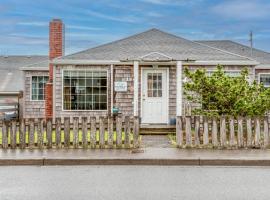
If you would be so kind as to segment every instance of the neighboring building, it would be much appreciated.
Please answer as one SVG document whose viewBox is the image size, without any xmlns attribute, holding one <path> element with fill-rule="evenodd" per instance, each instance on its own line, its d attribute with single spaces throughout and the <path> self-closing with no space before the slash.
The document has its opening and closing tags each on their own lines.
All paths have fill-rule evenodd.
<svg viewBox="0 0 270 200">
<path fill-rule="evenodd" d="M 224 66 L 226 71 L 234 76 L 244 67 L 248 67 L 250 79 L 255 79 L 254 69 L 258 62 L 250 58 L 195 42 L 159 30 L 153 29 L 116 41 L 67 56 L 57 57 L 63 53 L 63 26 L 60 20 L 53 20 L 50 25 L 50 55 L 52 66 L 49 68 L 46 62 L 39 65 L 30 66 L 23 68 L 25 75 L 25 118 L 43 116 L 49 118 L 77 116 L 104 116 L 111 115 L 113 110 L 117 110 L 124 115 L 139 116 L 143 124 L 168 124 L 174 117 L 183 115 L 184 105 L 184 98 L 182 94 L 182 83 L 183 77 L 182 72 L 184 67 L 195 69 L 203 67 L 210 71 L 215 69 L 216 65 L 220 64 Z M 34 109 L 33 105 L 46 106 L 46 112 L 43 110 Z M 46 77 L 49 73 L 52 80 L 49 85 L 45 86 Z M 40 87 L 37 91 L 35 84 L 36 80 Z M 44 97 L 44 89 L 46 86 L 46 94 Z M 37 92 L 31 94 L 33 90 Z"/>
<path fill-rule="evenodd" d="M 197 42 L 213 47 L 224 50 L 229 51 L 236 54 L 252 58 L 259 62 L 260 64 L 255 67 L 255 80 L 256 80 L 261 83 L 266 87 L 270 87 L 270 53 L 254 48 L 251 49 L 250 47 L 228 40 L 212 40 L 210 41 L 197 41 Z"/>
<path fill-rule="evenodd" d="M 24 90 L 24 79 L 23 72 L 19 69 L 22 67 L 27 66 L 34 63 L 40 62 L 45 60 L 49 60 L 47 56 L 38 56 L 32 55 L 30 56 L 0 56 L 0 112 L 4 110 L 9 110 L 12 105 L 13 105 L 20 102 L 20 108 L 21 108 L 19 113 L 22 117 L 23 112 L 22 111 L 23 106 L 22 105 L 23 101 L 22 100 L 22 93 Z"/>
</svg>

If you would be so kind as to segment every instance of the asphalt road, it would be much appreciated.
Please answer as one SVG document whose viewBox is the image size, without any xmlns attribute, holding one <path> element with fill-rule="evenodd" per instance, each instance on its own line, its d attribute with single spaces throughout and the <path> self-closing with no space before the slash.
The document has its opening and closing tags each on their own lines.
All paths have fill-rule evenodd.
<svg viewBox="0 0 270 200">
<path fill-rule="evenodd" d="M 196 200 L 203 199 L 212 200 L 223 199 L 235 199 L 240 200 L 257 199 L 261 200 L 270 198 L 270 167 L 248 167 L 197 167 L 165 166 L 49 166 L 43 167 L 29 166 L 0 167 L 0 200 L 12 200 L 16 199 L 25 200 L 35 199 L 40 200 L 64 200 L 74 199 L 78 200 L 91 199 L 95 200 L 104 199 L 109 200 L 113 199 L 120 200 L 128 200 L 132 199 L 137 200 L 142 200 L 147 199 L 152 200 L 167 199 L 171 200 L 186 199 L 192 199 Z"/>
</svg>

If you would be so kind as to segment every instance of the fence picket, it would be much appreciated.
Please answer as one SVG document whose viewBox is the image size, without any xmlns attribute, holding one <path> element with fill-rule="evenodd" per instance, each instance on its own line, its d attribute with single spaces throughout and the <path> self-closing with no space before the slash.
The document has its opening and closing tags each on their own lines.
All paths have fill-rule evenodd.
<svg viewBox="0 0 270 200">
<path fill-rule="evenodd" d="M 113 141 L 114 137 L 113 137 L 114 135 L 113 126 L 114 128 L 113 123 L 113 118 L 114 117 L 110 116 L 108 118 L 108 146 L 109 148 L 113 148 Z"/>
<path fill-rule="evenodd" d="M 52 119 L 47 119 L 46 124 L 46 131 L 47 145 L 48 148 L 52 148 Z"/>
<path fill-rule="evenodd" d="M 134 118 L 133 133 L 133 144 L 134 148 L 139 148 L 139 120 L 138 116 L 135 116 Z"/>
<path fill-rule="evenodd" d="M 230 141 L 229 143 L 231 147 L 235 145 L 235 127 L 234 129 L 235 124 L 235 120 L 233 116 L 230 116 L 229 121 L 229 127 L 230 137 Z"/>
<path fill-rule="evenodd" d="M 17 136 L 17 121 L 15 120 L 14 119 L 11 123 L 10 139 L 11 144 L 11 148 L 14 149 L 15 149 L 17 145 L 17 140 L 16 142 Z"/>
<path fill-rule="evenodd" d="M 73 120 L 73 146 L 74 148 L 78 148 L 79 144 L 79 119 L 78 117 L 74 117 Z"/>
<path fill-rule="evenodd" d="M 265 116 L 264 119 L 264 148 L 268 147 L 269 145 L 269 129 L 268 120 L 268 116 Z"/>
<path fill-rule="evenodd" d="M 187 146 L 191 146 L 192 142 L 192 138 L 190 137 L 192 137 L 191 132 L 191 116 L 186 116 L 185 120 L 185 124 L 186 140 L 186 144 Z"/>
<path fill-rule="evenodd" d="M 183 127 L 182 118 L 181 116 L 177 116 L 176 121 L 176 144 L 179 146 L 183 146 Z"/>
<path fill-rule="evenodd" d="M 8 147 L 8 123 L 7 121 L 3 121 L 2 130 L 2 145 L 3 149 L 7 149 Z"/>
<path fill-rule="evenodd" d="M 246 123 L 247 137 L 247 147 L 252 147 L 252 121 L 250 117 L 247 117 L 246 119 Z"/>
<path fill-rule="evenodd" d="M 209 131 L 208 122 L 208 118 L 206 115 L 203 120 L 203 130 L 204 128 L 203 137 L 203 143 L 204 145 L 208 145 L 209 143 Z"/>
<path fill-rule="evenodd" d="M 82 142 L 83 148 L 87 148 L 88 146 L 88 139 L 87 135 L 88 137 L 88 132 L 87 123 L 88 119 L 87 117 L 83 117 L 82 120 Z"/>
<path fill-rule="evenodd" d="M 37 140 L 37 144 L 40 149 L 44 147 L 43 146 L 44 134 L 43 135 L 44 131 L 44 124 L 43 126 L 44 122 L 43 119 L 38 119 L 37 130 L 37 138 L 38 136 Z"/>
<path fill-rule="evenodd" d="M 64 147 L 69 147 L 70 143 L 70 118 L 64 118 Z"/>
<path fill-rule="evenodd" d="M 122 147 L 122 116 L 117 116 L 116 121 L 116 145 L 118 148 Z"/>
<path fill-rule="evenodd" d="M 225 116 L 221 116 L 220 123 L 220 143 L 221 147 L 225 147 L 226 143 L 226 120 Z"/>
<path fill-rule="evenodd" d="M 200 144 L 200 140 L 199 136 L 200 132 L 199 134 L 200 130 L 200 120 L 199 116 L 195 116 L 194 119 L 194 142 L 195 146 L 199 146 Z"/>
<path fill-rule="evenodd" d="M 56 118 L 56 128 L 55 132 L 56 136 L 56 147 L 59 148 L 61 147 L 61 118 Z"/>
<path fill-rule="evenodd" d="M 255 146 L 258 147 L 260 146 L 260 132 L 261 134 L 260 125 L 260 121 L 259 117 L 255 117 Z"/>
<path fill-rule="evenodd" d="M 99 144 L 100 148 L 105 148 L 105 130 L 104 123 L 104 119 L 105 118 L 101 117 L 99 119 Z"/>
<path fill-rule="evenodd" d="M 26 132 L 25 121 L 26 120 L 22 119 L 20 121 L 20 128 L 19 126 L 20 131 L 19 134 L 20 148 L 23 149 L 25 148 L 25 136 Z"/>
<path fill-rule="evenodd" d="M 130 146 L 130 140 L 129 136 L 130 132 L 130 120 L 129 116 L 126 116 L 125 119 L 124 133 L 125 135 L 125 148 L 129 148 Z"/>
<path fill-rule="evenodd" d="M 238 129 L 237 133 L 238 143 L 238 147 L 244 147 L 243 128 L 243 118 L 240 116 L 237 121 L 238 121 Z"/>
<path fill-rule="evenodd" d="M 29 122 L 29 135 L 28 144 L 31 150 L 34 146 L 34 138 L 35 128 L 35 124 L 34 119 L 30 119 Z"/>
<path fill-rule="evenodd" d="M 212 122 L 212 143 L 214 147 L 217 147 L 218 145 L 218 132 L 217 121 L 216 117 L 213 117 Z"/>
<path fill-rule="evenodd" d="M 95 148 L 96 146 L 96 117 L 91 117 L 90 120 L 91 124 L 90 133 L 90 144 L 91 148 Z"/>
</svg>

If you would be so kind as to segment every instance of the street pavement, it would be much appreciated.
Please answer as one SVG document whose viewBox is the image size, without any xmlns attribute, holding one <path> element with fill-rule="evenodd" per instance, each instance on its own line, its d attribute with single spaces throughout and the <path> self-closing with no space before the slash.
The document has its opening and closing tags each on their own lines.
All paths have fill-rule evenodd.
<svg viewBox="0 0 270 200">
<path fill-rule="evenodd" d="M 87 200 L 91 199 L 98 200 L 112 199 L 121 200 L 162 200 L 167 199 L 172 200 L 185 199 L 198 200 L 202 199 L 213 200 L 233 199 L 238 200 L 242 200 L 257 199 L 262 200 L 270 198 L 269 181 L 270 183 L 270 167 L 228 167 L 172 166 L 0 166 L 0 200 L 12 200 L 16 199 L 25 200 L 33 199 L 44 200 Z"/>
</svg>

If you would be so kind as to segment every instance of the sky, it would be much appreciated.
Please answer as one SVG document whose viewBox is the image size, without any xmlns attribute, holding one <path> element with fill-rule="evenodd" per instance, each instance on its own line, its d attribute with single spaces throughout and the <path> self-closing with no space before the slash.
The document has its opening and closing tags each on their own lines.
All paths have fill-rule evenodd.
<svg viewBox="0 0 270 200">
<path fill-rule="evenodd" d="M 252 29 L 254 36 L 254 47 L 270 52 L 270 0 L 159 0 L 0 0 L 0 55 L 48 55 L 48 25 L 50 20 L 54 18 L 61 18 L 65 24 L 65 53 L 68 54 L 80 51 L 138 33 L 145 31 L 151 28 L 157 28 L 170 33 L 192 40 L 211 40 L 224 39 L 233 40 L 245 44 L 249 44 L 249 33 Z"/>
</svg>

